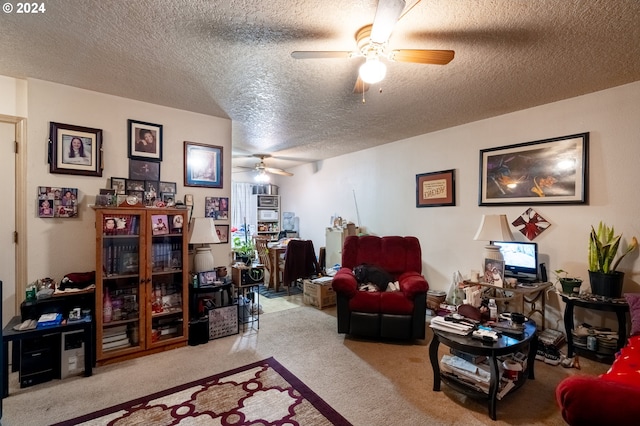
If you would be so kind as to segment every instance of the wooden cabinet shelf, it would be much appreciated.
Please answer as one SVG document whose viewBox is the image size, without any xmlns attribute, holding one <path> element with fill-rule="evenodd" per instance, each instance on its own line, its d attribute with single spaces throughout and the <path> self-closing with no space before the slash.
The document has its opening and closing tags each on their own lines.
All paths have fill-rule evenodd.
<svg viewBox="0 0 640 426">
<path fill-rule="evenodd" d="M 187 223 L 187 211 L 177 209 L 112 208 L 96 208 L 96 270 L 101 271 L 96 278 L 96 357 L 99 364 L 106 364 L 186 345 L 188 330 L 187 312 L 188 284 L 188 273 L 182 266 L 188 264 L 188 240 L 186 230 L 182 233 L 182 228 L 173 228 L 172 223 Z M 181 216 L 183 221 L 174 221 L 175 216 Z"/>
</svg>

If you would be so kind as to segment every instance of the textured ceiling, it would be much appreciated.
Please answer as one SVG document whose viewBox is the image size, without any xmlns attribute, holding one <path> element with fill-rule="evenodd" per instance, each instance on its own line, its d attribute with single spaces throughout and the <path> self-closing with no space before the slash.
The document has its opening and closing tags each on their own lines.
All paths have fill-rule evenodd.
<svg viewBox="0 0 640 426">
<path fill-rule="evenodd" d="M 354 32 L 373 21 L 377 0 L 136 0 L 47 0 L 45 14 L 1 13 L 0 18 L 0 74 L 20 78 L 36 78 L 171 107 L 233 119 L 233 153 L 270 153 L 276 157 L 267 161 L 268 166 L 286 168 L 298 164 L 296 160 L 319 160 L 429 132 L 640 80 L 640 0 L 421 0 L 396 25 L 389 42 L 391 48 L 455 50 L 455 60 L 444 66 L 389 62 L 386 79 L 363 95 L 352 94 L 359 63 L 357 59 L 292 60 L 290 53 L 295 50 L 355 50 Z M 257 159 L 238 158 L 233 165 L 252 165 Z M 407 0 L 408 8 L 416 1 Z"/>
</svg>

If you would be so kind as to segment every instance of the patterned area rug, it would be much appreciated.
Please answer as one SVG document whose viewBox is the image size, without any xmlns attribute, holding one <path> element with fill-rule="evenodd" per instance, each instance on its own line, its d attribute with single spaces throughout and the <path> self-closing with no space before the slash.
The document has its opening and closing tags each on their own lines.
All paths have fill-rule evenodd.
<svg viewBox="0 0 640 426">
<path fill-rule="evenodd" d="M 271 298 L 275 298 L 290 295 L 294 295 L 303 293 L 302 289 L 297 286 L 292 286 L 288 295 L 286 287 L 282 287 L 277 291 L 271 289 L 267 289 L 264 285 L 260 285 L 258 291 L 261 297 Z"/>
<path fill-rule="evenodd" d="M 351 424 L 309 388 L 273 358 L 268 359 L 163 391 L 60 423 L 53 426 L 70 425 L 115 425 L 119 426 L 140 425 L 252 425 L 347 425 Z"/>
</svg>

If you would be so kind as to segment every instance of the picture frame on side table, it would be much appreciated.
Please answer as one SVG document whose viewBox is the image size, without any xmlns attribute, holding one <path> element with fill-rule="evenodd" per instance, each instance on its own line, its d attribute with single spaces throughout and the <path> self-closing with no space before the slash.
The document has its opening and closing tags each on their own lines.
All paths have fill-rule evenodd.
<svg viewBox="0 0 640 426">
<path fill-rule="evenodd" d="M 103 168 L 102 149 L 102 129 L 97 129 L 53 122 L 50 122 L 50 131 L 48 151 L 49 155 L 50 173 L 78 175 L 101 177 Z"/>
<path fill-rule="evenodd" d="M 500 287 L 504 287 L 504 278 L 505 262 L 493 259 L 485 258 L 484 261 L 484 275 L 483 280 L 485 283 Z"/>
<path fill-rule="evenodd" d="M 222 165 L 223 147 L 192 142 L 184 141 L 184 186 L 216 188 L 223 188 L 222 173 Z"/>
<path fill-rule="evenodd" d="M 455 191 L 455 169 L 426 173 L 416 175 L 416 207 L 429 207 L 452 206 L 456 206 Z"/>
<path fill-rule="evenodd" d="M 163 127 L 162 125 L 128 119 L 128 155 L 130 159 L 134 159 L 146 161 L 154 161 L 158 162 L 162 161 L 163 135 Z"/>
<path fill-rule="evenodd" d="M 497 205 L 565 204 L 585 204 L 588 200 L 588 152 L 589 132 L 481 150 L 480 155 L 480 171 L 479 206 Z"/>
</svg>

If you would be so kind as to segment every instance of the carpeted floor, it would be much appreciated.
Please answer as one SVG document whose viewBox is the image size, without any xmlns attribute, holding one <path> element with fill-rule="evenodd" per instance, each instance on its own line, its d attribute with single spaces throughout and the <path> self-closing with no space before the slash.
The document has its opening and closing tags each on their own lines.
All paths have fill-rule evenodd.
<svg viewBox="0 0 640 426">
<path fill-rule="evenodd" d="M 298 295 L 287 298 L 263 299 L 265 314 L 260 316 L 260 330 L 248 329 L 243 333 L 210 341 L 206 344 L 185 347 L 97 368 L 91 377 L 71 377 L 23 389 L 19 389 L 17 373 L 10 374 L 10 395 L 4 399 L 3 426 L 43 426 L 100 410 L 164 390 L 272 357 L 285 367 L 352 424 L 369 426 L 386 425 L 402 426 L 425 425 L 495 426 L 512 425 L 565 426 L 555 400 L 554 391 L 560 380 L 571 375 L 596 375 L 607 371 L 607 365 L 581 358 L 582 370 L 568 369 L 536 361 L 536 378 L 497 403 L 497 422 L 489 419 L 486 400 L 471 399 L 443 384 L 441 392 L 432 392 L 433 376 L 428 355 L 428 347 L 432 334 L 430 328 L 426 339 L 410 343 L 399 343 L 358 339 L 336 333 L 336 307 L 320 310 L 307 306 L 271 311 L 281 301 L 291 304 L 302 297 Z M 449 349 L 440 345 L 441 356 Z"/>
<path fill-rule="evenodd" d="M 54 426 L 113 424 L 121 426 L 175 424 L 280 424 L 333 425 L 338 424 L 348 426 L 349 422 L 332 408 L 302 382 L 273 358 L 269 358 L 242 367 L 178 386 L 79 417 L 58 423 Z"/>
</svg>

